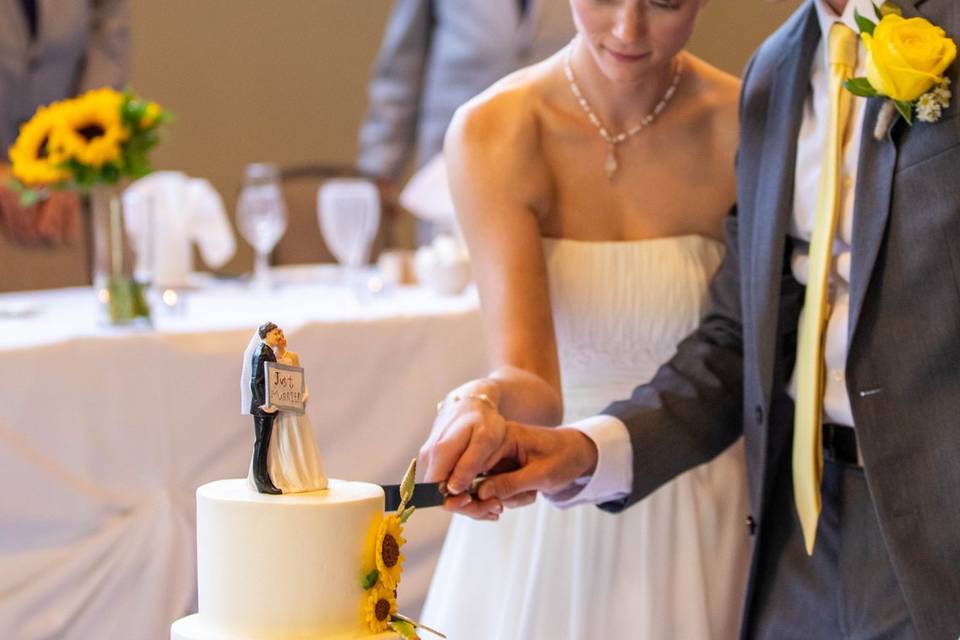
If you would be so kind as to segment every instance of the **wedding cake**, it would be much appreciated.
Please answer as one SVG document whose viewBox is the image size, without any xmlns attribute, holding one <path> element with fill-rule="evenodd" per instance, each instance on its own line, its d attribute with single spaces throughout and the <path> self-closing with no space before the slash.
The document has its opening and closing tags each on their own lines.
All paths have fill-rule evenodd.
<svg viewBox="0 0 960 640">
<path fill-rule="evenodd" d="M 171 640 L 316 640 L 393 639 L 401 637 L 388 629 L 386 621 L 396 613 L 395 590 L 402 561 L 400 523 L 395 514 L 384 514 L 384 493 L 379 485 L 330 479 L 327 490 L 285 495 L 264 495 L 251 489 L 246 479 L 210 482 L 197 490 L 198 613 L 176 621 L 171 628 Z"/>
</svg>

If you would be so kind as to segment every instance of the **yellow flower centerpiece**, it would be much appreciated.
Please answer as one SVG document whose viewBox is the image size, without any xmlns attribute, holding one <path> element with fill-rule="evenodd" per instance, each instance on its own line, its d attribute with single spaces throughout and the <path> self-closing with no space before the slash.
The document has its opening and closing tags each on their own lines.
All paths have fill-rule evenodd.
<svg viewBox="0 0 960 640">
<path fill-rule="evenodd" d="M 892 1 L 875 7 L 877 23 L 855 12 L 855 16 L 867 56 L 865 77 L 854 78 L 846 82 L 846 88 L 856 95 L 869 98 L 878 97 L 887 99 L 874 132 L 878 140 L 886 134 L 898 112 L 908 124 L 913 124 L 914 116 L 921 122 L 937 122 L 951 100 L 950 81 L 944 74 L 957 57 L 957 45 L 942 28 L 921 17 L 904 18 L 901 9 Z"/>
<path fill-rule="evenodd" d="M 149 153 L 159 141 L 158 128 L 170 119 L 170 114 L 155 103 L 143 100 L 130 91 L 120 92 L 109 87 L 90 91 L 77 97 L 40 107 L 31 119 L 21 127 L 18 138 L 9 150 L 14 187 L 21 195 L 21 202 L 26 206 L 45 200 L 51 190 L 73 190 L 88 193 L 95 239 L 94 286 L 111 323 L 122 324 L 150 317 L 141 286 L 133 277 L 133 258 L 124 230 L 119 186 L 122 181 L 141 177 L 151 172 Z"/>
</svg>

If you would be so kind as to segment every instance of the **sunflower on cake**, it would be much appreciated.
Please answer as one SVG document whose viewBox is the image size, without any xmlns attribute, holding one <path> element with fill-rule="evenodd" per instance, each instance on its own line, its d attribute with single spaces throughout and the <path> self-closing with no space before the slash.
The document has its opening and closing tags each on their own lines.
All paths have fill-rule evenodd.
<svg viewBox="0 0 960 640">
<path fill-rule="evenodd" d="M 305 408 L 309 395 L 298 355 L 286 349 L 286 337 L 277 325 L 267 322 L 257 329 L 244 354 L 241 382 L 241 412 L 253 416 L 255 437 L 248 478 L 214 481 L 197 489 L 197 535 L 198 613 L 177 620 L 171 627 L 171 640 L 302 640 L 417 639 L 418 629 L 441 635 L 398 613 L 396 596 L 403 568 L 403 526 L 415 510 L 411 503 L 415 487 L 416 463 L 412 461 L 401 485 L 385 487 L 372 483 L 327 479 Z M 385 514 L 385 488 L 394 511 Z"/>
</svg>

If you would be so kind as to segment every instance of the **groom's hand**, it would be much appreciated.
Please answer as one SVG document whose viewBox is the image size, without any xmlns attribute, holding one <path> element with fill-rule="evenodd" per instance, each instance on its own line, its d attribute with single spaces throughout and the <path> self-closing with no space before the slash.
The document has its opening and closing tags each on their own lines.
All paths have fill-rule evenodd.
<svg viewBox="0 0 960 640">
<path fill-rule="evenodd" d="M 479 486 L 476 496 L 462 494 L 448 498 L 445 504 L 447 509 L 478 519 L 497 520 L 503 506 L 516 507 L 531 503 L 537 492 L 552 495 L 571 489 L 577 479 L 592 474 L 596 467 L 598 453 L 594 442 L 578 430 L 567 428 L 550 428 L 506 422 L 503 441 L 499 449 L 485 459 L 493 461 L 489 477 Z M 474 455 L 478 458 L 488 453 L 485 450 Z M 465 468 L 465 472 L 472 472 L 473 468 Z M 513 470 L 500 472 L 505 467 Z M 464 454 L 470 451 L 469 445 Z"/>
<path fill-rule="evenodd" d="M 591 475 L 596 468 L 598 453 L 596 446 L 592 440 L 577 429 L 563 427 L 553 428 L 526 425 L 508 421 L 504 445 L 499 453 L 498 465 L 512 461 L 516 469 L 502 473 L 495 473 L 482 482 L 477 491 L 477 497 L 482 501 L 496 499 L 508 504 L 518 497 L 538 492 L 549 496 L 569 490 L 578 479 Z"/>
</svg>

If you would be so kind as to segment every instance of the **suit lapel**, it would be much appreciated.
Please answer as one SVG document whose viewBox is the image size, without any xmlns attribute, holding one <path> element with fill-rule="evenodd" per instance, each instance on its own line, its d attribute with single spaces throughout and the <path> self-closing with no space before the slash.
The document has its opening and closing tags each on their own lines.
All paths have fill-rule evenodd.
<svg viewBox="0 0 960 640">
<path fill-rule="evenodd" d="M 889 133 L 881 142 L 874 139 L 873 130 L 882 104 L 881 100 L 872 100 L 865 111 L 863 140 L 860 151 L 857 171 L 858 175 L 855 196 L 851 261 L 850 304 L 848 336 L 851 340 L 855 331 L 889 216 L 894 172 L 897 158 L 897 149 Z M 894 126 L 905 126 L 899 123 Z"/>
<path fill-rule="evenodd" d="M 765 128 L 753 223 L 749 309 L 754 311 L 758 371 L 765 401 L 769 402 L 776 345 L 776 329 L 787 225 L 793 206 L 797 140 L 810 80 L 809 70 L 820 36 L 813 2 L 808 4 L 806 19 L 801 22 L 784 48 L 784 56 L 774 77 Z"/>
<path fill-rule="evenodd" d="M 883 103 L 882 99 L 871 99 L 864 112 L 862 141 L 859 154 L 853 223 L 850 294 L 850 314 L 848 328 L 848 341 L 852 343 L 881 244 L 884 237 L 890 210 L 893 182 L 898 150 L 892 134 L 899 127 L 908 126 L 898 118 L 884 139 L 879 141 L 873 136 L 873 130 Z M 926 0 L 908 0 L 902 6 L 905 17 L 915 17 L 920 15 L 915 8 Z"/>
</svg>

